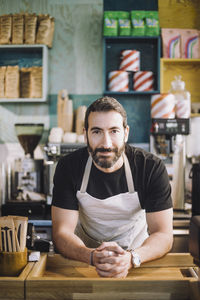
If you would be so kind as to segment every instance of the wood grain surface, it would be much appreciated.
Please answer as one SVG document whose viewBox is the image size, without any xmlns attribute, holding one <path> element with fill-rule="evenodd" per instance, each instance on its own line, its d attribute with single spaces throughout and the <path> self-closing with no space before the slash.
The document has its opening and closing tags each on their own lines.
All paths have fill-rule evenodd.
<svg viewBox="0 0 200 300">
<path fill-rule="evenodd" d="M 95 268 L 86 264 L 79 262 L 65 259 L 58 254 L 52 257 L 48 257 L 42 254 L 40 261 L 35 264 L 32 270 L 29 274 L 26 281 L 26 300 L 69 299 L 141 299 L 167 299 L 196 300 L 195 295 L 196 288 L 192 284 L 197 281 L 192 276 L 189 271 L 189 267 L 194 267 L 190 254 L 174 254 L 170 253 L 161 259 L 147 264 L 143 264 L 141 268 L 135 269 L 131 269 L 128 275 L 125 279 L 101 278 L 97 275 Z M 193 288 L 193 293 L 191 294 L 191 285 Z"/>
</svg>

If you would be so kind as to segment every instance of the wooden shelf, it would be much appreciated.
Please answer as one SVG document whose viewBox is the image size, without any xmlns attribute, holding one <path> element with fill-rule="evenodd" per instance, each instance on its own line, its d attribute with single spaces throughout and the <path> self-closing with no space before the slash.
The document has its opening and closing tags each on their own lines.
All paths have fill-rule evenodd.
<svg viewBox="0 0 200 300">
<path fill-rule="evenodd" d="M 199 82 L 200 74 L 200 59 L 171 59 L 161 58 L 160 66 L 161 82 L 161 93 L 165 93 L 169 92 L 171 85 L 171 81 L 173 81 L 175 76 L 181 75 L 182 76 L 182 80 L 184 81 L 186 85 L 186 89 L 191 93 L 191 102 L 200 102 L 200 86 Z"/>
<path fill-rule="evenodd" d="M 149 37 L 149 36 L 123 36 L 119 37 L 103 37 L 104 45 L 104 56 L 103 54 L 104 60 L 103 65 L 104 81 L 103 79 L 104 84 L 103 89 L 106 94 L 110 93 L 120 95 L 144 95 L 149 94 L 159 93 L 160 87 L 160 37 L 158 36 Z M 107 90 L 108 73 L 114 70 L 119 70 L 121 51 L 127 49 L 134 49 L 140 52 L 140 69 L 143 71 L 152 71 L 154 75 L 154 89 L 156 90 L 145 92 L 137 92 L 132 90 L 131 83 L 129 87 L 129 92 L 124 92 L 118 93 L 112 92 Z"/>
<path fill-rule="evenodd" d="M 33 45 L 21 44 L 23 45 L 0 45 L 0 66 L 5 66 L 12 65 L 10 66 L 18 65 L 20 68 L 25 67 L 40 66 L 43 68 L 42 85 L 42 98 L 0 98 L 0 103 L 27 102 L 46 102 L 48 94 L 48 50 L 46 45 L 35 44 Z"/>
</svg>

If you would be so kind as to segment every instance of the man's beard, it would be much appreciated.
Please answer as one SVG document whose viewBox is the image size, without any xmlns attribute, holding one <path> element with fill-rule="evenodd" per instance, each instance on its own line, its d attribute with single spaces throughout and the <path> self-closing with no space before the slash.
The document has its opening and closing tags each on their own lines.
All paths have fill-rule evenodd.
<svg viewBox="0 0 200 300">
<path fill-rule="evenodd" d="M 119 148 L 116 147 L 112 148 L 102 148 L 104 147 L 94 149 L 94 150 L 92 149 L 89 143 L 89 141 L 87 141 L 87 143 L 88 149 L 95 163 L 102 168 L 111 168 L 118 160 L 121 156 L 124 151 L 125 147 L 125 143 Z M 114 153 L 114 156 L 112 158 L 105 156 L 99 156 L 96 154 L 101 153 L 103 154 L 105 152 L 109 152 Z"/>
</svg>

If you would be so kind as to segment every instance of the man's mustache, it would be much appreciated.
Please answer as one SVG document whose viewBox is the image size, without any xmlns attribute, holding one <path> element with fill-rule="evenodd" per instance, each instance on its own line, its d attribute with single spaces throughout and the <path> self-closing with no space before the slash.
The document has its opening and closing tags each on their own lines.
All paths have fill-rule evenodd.
<svg viewBox="0 0 200 300">
<path fill-rule="evenodd" d="M 107 152 L 112 152 L 116 153 L 117 151 L 117 149 L 115 148 L 97 148 L 94 150 L 94 154 L 98 153 L 96 152 L 102 152 L 100 153 Z"/>
</svg>

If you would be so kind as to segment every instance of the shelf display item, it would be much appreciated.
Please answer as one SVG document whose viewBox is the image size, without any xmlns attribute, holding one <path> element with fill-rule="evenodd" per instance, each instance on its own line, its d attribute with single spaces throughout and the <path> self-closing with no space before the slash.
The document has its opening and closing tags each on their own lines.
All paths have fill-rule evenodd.
<svg viewBox="0 0 200 300">
<path fill-rule="evenodd" d="M 151 118 L 155 118 L 174 119 L 175 117 L 175 99 L 174 95 L 170 93 L 165 93 L 167 94 L 160 94 L 152 95 L 151 98 Z"/>
<path fill-rule="evenodd" d="M 136 50 L 123 50 L 121 53 L 121 62 L 119 68 L 120 70 L 125 71 L 131 71 L 135 72 L 140 70 L 140 52 Z"/>
<path fill-rule="evenodd" d="M 104 14 L 104 36 L 117 36 L 118 34 L 118 26 L 117 11 L 105 11 Z"/>
<path fill-rule="evenodd" d="M 125 92 L 129 91 L 129 76 L 128 72 L 124 71 L 116 70 L 118 71 L 113 71 L 109 72 L 108 77 L 108 87 L 109 91 L 121 92 Z"/>
<path fill-rule="evenodd" d="M 44 15 L 40 14 L 42 15 L 38 15 L 37 21 L 38 25 L 37 25 L 36 42 L 38 44 L 44 44 L 51 48 L 52 46 L 54 31 L 54 18 L 48 15 Z"/>
<path fill-rule="evenodd" d="M 161 31 L 162 38 L 163 52 L 163 57 L 166 58 L 180 58 L 181 56 L 181 33 L 179 29 L 169 28 L 162 28 Z"/>
<path fill-rule="evenodd" d="M 191 110 L 191 96 L 189 92 L 185 89 L 185 82 L 181 80 L 181 76 L 175 76 L 175 80 L 171 82 L 171 88 L 170 93 L 173 93 L 174 97 L 175 95 L 176 109 L 176 117 L 179 118 L 190 118 Z"/>
<path fill-rule="evenodd" d="M 137 71 L 139 72 L 135 72 L 133 76 L 133 90 L 138 91 L 151 91 L 153 90 L 153 86 L 154 80 L 153 72 L 149 71 Z"/>
<path fill-rule="evenodd" d="M 131 34 L 131 28 L 130 13 L 128 12 L 123 11 L 119 11 L 118 16 L 119 20 L 118 18 L 119 34 L 119 36 L 130 36 Z"/>
<path fill-rule="evenodd" d="M 12 27 L 12 19 L 11 15 L 4 15 L 0 16 L 0 44 L 9 44 L 11 43 Z"/>
<path fill-rule="evenodd" d="M 192 29 L 181 29 L 181 57 L 184 58 L 191 58 L 196 59 L 200 58 L 200 35 L 198 30 Z"/>
<path fill-rule="evenodd" d="M 36 14 L 25 14 L 25 19 L 24 34 L 24 38 L 25 44 L 34 44 L 36 39 L 36 32 L 37 18 Z"/>
<path fill-rule="evenodd" d="M 12 17 L 12 44 L 23 44 L 24 34 L 24 15 L 22 14 L 13 14 Z"/>
<path fill-rule="evenodd" d="M 5 80 L 5 96 L 8 98 L 19 98 L 19 92 L 20 86 L 19 88 L 20 83 L 19 66 L 8 66 L 6 67 Z"/>
<path fill-rule="evenodd" d="M 145 14 L 145 35 L 148 36 L 158 36 L 160 34 L 159 19 L 158 11 L 146 11 Z"/>
<path fill-rule="evenodd" d="M 144 36 L 145 32 L 145 11 L 135 10 L 133 11 L 131 11 L 132 30 L 132 32 L 131 32 L 133 36 Z"/>
<path fill-rule="evenodd" d="M 6 66 L 1 66 L 0 69 L 0 98 L 4 98 L 5 96 L 5 86 L 4 84 L 5 80 Z"/>
</svg>

